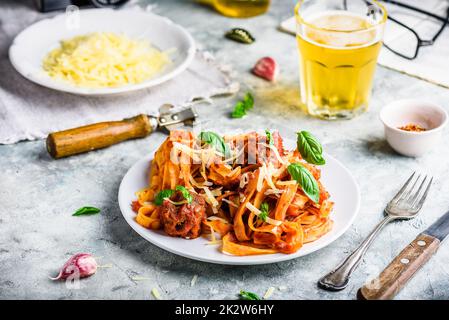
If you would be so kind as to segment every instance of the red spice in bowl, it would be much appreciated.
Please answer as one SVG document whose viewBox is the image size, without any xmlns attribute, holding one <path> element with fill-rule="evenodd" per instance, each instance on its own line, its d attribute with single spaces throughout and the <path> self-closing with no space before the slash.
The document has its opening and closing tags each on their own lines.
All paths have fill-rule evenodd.
<svg viewBox="0 0 449 320">
<path fill-rule="evenodd" d="M 399 127 L 398 128 L 398 129 L 411 132 L 420 132 L 427 131 L 427 129 L 423 127 L 418 124 L 409 123 L 409 124 Z"/>
</svg>

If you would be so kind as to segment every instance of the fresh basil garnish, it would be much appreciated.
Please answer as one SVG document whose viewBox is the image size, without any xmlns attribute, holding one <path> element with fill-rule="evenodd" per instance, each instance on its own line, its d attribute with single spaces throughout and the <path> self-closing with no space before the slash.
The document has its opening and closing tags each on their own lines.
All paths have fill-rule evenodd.
<svg viewBox="0 0 449 320">
<path fill-rule="evenodd" d="M 298 163 L 293 163 L 288 166 L 287 170 L 294 180 L 296 180 L 301 187 L 303 191 L 310 199 L 316 203 L 320 202 L 319 201 L 320 192 L 318 184 L 316 180 L 309 170 L 308 171 L 305 167 Z"/>
<path fill-rule="evenodd" d="M 240 298 L 244 300 L 261 300 L 259 296 L 257 294 L 247 291 L 241 290 L 239 294 Z"/>
<path fill-rule="evenodd" d="M 241 118 L 246 115 L 246 112 L 254 107 L 254 98 L 251 93 L 250 94 L 249 92 L 245 94 L 244 98 L 236 103 L 232 112 L 231 115 L 232 118 Z"/>
<path fill-rule="evenodd" d="M 199 136 L 199 138 L 202 142 L 210 145 L 214 147 L 218 152 L 222 153 L 225 157 L 229 157 L 231 152 L 230 153 L 230 148 L 229 146 L 220 135 L 210 131 L 206 131 L 208 132 L 201 132 Z"/>
<path fill-rule="evenodd" d="M 87 206 L 79 209 L 71 215 L 74 216 L 89 215 L 96 214 L 100 212 L 100 209 L 93 207 Z"/>
<path fill-rule="evenodd" d="M 265 222 L 266 222 L 268 215 L 269 211 L 269 207 L 268 203 L 264 202 L 260 205 L 260 211 L 259 218 Z"/>
<path fill-rule="evenodd" d="M 310 163 L 318 165 L 325 165 L 325 160 L 322 155 L 322 151 L 323 152 L 321 143 L 310 133 L 306 131 L 301 131 L 297 133 L 297 146 L 298 150 L 303 158 L 305 160 Z"/>
<path fill-rule="evenodd" d="M 159 206 L 163 204 L 164 199 L 169 198 L 176 192 L 173 190 L 167 189 L 163 189 L 165 190 L 162 190 L 157 194 L 155 198 L 154 203 Z"/>
<path fill-rule="evenodd" d="M 268 144 L 270 145 L 274 145 L 274 140 L 272 134 L 269 130 L 265 130 L 267 141 Z"/>
<path fill-rule="evenodd" d="M 189 205 L 193 200 L 193 198 L 189 191 L 183 186 L 179 185 L 177 187 L 176 185 L 176 190 L 180 191 L 186 200 Z"/>
</svg>

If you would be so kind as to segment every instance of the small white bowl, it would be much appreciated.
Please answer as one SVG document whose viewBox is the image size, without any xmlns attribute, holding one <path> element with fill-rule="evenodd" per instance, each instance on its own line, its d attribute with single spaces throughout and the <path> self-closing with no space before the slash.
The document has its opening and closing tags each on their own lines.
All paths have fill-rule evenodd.
<svg viewBox="0 0 449 320">
<path fill-rule="evenodd" d="M 448 114 L 442 107 L 426 101 L 409 99 L 395 101 L 389 104 L 382 109 L 380 113 L 380 118 L 384 125 L 386 139 L 389 144 L 394 150 L 403 155 L 411 157 L 418 157 L 430 151 L 441 139 L 443 129 L 448 120 Z M 426 131 L 420 132 L 410 132 L 398 128 L 409 124 L 416 124 L 426 129 Z"/>
</svg>

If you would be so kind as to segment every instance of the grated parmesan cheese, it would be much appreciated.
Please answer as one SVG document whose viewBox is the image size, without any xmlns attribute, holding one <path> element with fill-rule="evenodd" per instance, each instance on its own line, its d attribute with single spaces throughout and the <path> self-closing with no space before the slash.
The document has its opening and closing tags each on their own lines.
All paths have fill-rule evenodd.
<svg viewBox="0 0 449 320">
<path fill-rule="evenodd" d="M 247 183 L 248 185 L 249 179 L 249 173 L 247 172 L 241 175 L 239 187 L 242 189 Z"/>
<path fill-rule="evenodd" d="M 259 173 L 258 177 L 257 184 L 256 188 L 259 193 L 262 190 L 263 186 L 263 181 L 265 177 L 265 170 L 263 170 L 263 169 L 265 165 L 264 162 L 261 167 L 259 169 Z"/>
<path fill-rule="evenodd" d="M 194 162 L 196 162 L 200 161 L 200 159 L 197 154 L 199 150 L 196 150 L 185 145 L 181 143 L 177 142 L 173 142 L 173 150 L 177 150 L 182 152 L 186 154 L 191 157 Z M 175 157 L 170 157 L 173 159 L 175 159 Z"/>
<path fill-rule="evenodd" d="M 217 240 L 216 238 L 214 228 L 213 230 L 212 226 L 208 226 L 210 227 L 211 237 L 211 241 L 209 242 L 216 242 Z"/>
<path fill-rule="evenodd" d="M 238 205 L 231 201 L 227 199 L 222 199 L 222 201 L 230 205 L 231 206 L 236 207 L 234 208 L 238 208 Z"/>
<path fill-rule="evenodd" d="M 195 286 L 196 283 L 198 278 L 198 275 L 195 274 L 192 279 L 190 283 L 191 288 L 192 287 Z"/>
<path fill-rule="evenodd" d="M 130 278 L 132 279 L 130 280 L 137 282 L 137 281 L 141 281 L 152 280 L 151 278 L 139 276 L 134 276 Z"/>
<path fill-rule="evenodd" d="M 270 187 L 270 188 L 274 190 L 278 190 L 278 189 L 275 185 L 272 179 L 273 171 L 274 173 L 275 169 L 271 163 L 267 166 L 264 162 L 262 165 L 259 169 L 259 174 L 257 184 L 257 188 L 256 186 L 257 191 L 261 191 L 263 187 L 263 181 L 265 180 Z"/>
<path fill-rule="evenodd" d="M 198 188 L 201 188 L 205 186 L 212 186 L 213 184 L 213 183 L 209 181 L 205 181 L 201 183 L 198 183 L 190 174 L 189 179 L 190 183 L 194 186 Z"/>
<path fill-rule="evenodd" d="M 157 300 L 161 300 L 162 298 L 157 288 L 153 288 L 151 292 L 152 294 Z"/>
<path fill-rule="evenodd" d="M 222 195 L 222 191 L 221 193 L 222 187 L 221 187 L 211 190 L 212 195 L 215 197 Z"/>
<path fill-rule="evenodd" d="M 278 196 L 283 193 L 284 193 L 284 190 L 279 189 L 275 190 L 271 189 L 269 189 L 263 194 L 267 195 L 271 195 L 273 194 L 277 196 Z"/>
<path fill-rule="evenodd" d="M 274 152 L 275 156 L 280 163 L 282 164 L 286 164 L 286 162 L 280 155 L 277 148 L 273 145 L 271 145 L 264 143 L 258 143 L 261 145 L 265 147 L 269 148 Z"/>
<path fill-rule="evenodd" d="M 217 208 L 219 204 L 217 200 L 216 200 L 214 196 L 208 187 L 202 187 L 202 188 L 205 192 L 206 197 L 205 200 L 211 205 L 213 213 L 218 213 L 218 212 Z"/>
<path fill-rule="evenodd" d="M 235 155 L 229 158 L 224 160 L 223 162 L 225 163 L 230 162 L 232 162 L 237 159 L 244 153 L 245 149 L 246 148 L 241 148 L 243 149 L 238 150 L 238 152 L 235 152 L 234 150 Z"/>
<path fill-rule="evenodd" d="M 210 241 L 205 244 L 207 245 L 217 245 L 222 244 L 222 240 L 217 240 L 215 241 Z"/>
<path fill-rule="evenodd" d="M 167 52 L 162 52 L 154 47 L 146 40 L 134 40 L 125 35 L 111 32 L 98 32 L 74 37 L 70 39 L 61 41 L 60 47 L 50 51 L 43 61 L 43 69 L 53 78 L 68 82 L 74 85 L 87 88 L 116 87 L 132 84 L 140 83 L 153 77 L 171 62 Z"/>
<path fill-rule="evenodd" d="M 267 299 L 271 297 L 275 290 L 275 288 L 273 287 L 269 287 L 265 294 L 264 293 L 263 299 Z"/>
<path fill-rule="evenodd" d="M 260 210 L 255 207 L 255 206 L 248 202 L 246 205 L 247 210 L 248 209 L 257 216 L 259 216 L 261 212 Z M 278 226 L 282 224 L 283 222 L 278 220 L 272 219 L 268 217 L 267 217 L 265 222 L 266 222 L 273 225 Z"/>
<path fill-rule="evenodd" d="M 220 217 L 216 216 L 211 216 L 206 219 L 210 221 L 218 220 L 223 222 L 227 224 L 228 224 L 230 223 L 226 220 Z"/>
<path fill-rule="evenodd" d="M 275 183 L 281 186 L 290 185 L 298 184 L 297 183 L 297 181 L 295 180 L 290 180 L 288 181 L 278 181 Z"/>
</svg>

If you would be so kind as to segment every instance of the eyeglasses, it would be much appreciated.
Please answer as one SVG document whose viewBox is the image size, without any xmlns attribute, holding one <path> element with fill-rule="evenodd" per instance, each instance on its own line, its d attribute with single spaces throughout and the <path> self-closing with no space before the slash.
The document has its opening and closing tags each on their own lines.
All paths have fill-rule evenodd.
<svg viewBox="0 0 449 320">
<path fill-rule="evenodd" d="M 403 32 L 399 41 L 393 41 L 387 44 L 384 42 L 385 47 L 392 52 L 406 59 L 411 60 L 415 59 L 418 55 L 419 49 L 424 46 L 432 46 L 442 32 L 449 23 L 449 7 L 447 8 L 445 17 L 441 17 L 432 13 L 410 5 L 391 0 L 383 0 L 383 2 L 391 4 L 411 10 L 428 16 L 442 22 L 441 26 L 435 35 L 429 40 L 422 39 L 414 29 L 390 16 L 387 17 L 394 24 L 393 28 L 403 28 Z"/>
</svg>

